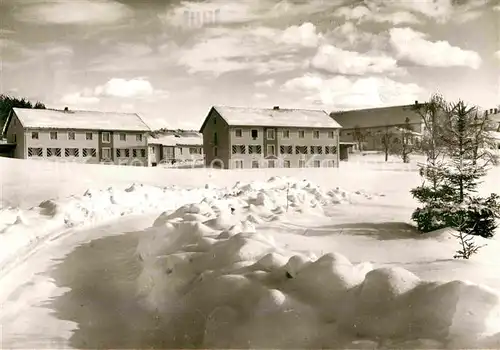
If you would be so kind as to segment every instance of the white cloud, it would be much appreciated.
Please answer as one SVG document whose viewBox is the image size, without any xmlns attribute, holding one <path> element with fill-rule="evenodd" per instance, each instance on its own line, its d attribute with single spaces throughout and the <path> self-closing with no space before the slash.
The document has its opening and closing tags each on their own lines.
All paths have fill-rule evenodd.
<svg viewBox="0 0 500 350">
<path fill-rule="evenodd" d="M 258 81 L 253 84 L 257 87 L 270 87 L 274 86 L 275 82 L 275 80 L 273 79 L 267 79 L 269 80 L 262 81 Z"/>
<path fill-rule="evenodd" d="M 314 25 L 306 23 L 299 27 L 292 28 L 291 32 L 300 32 L 302 36 L 291 38 L 290 32 L 266 27 L 231 29 L 215 28 L 206 30 L 203 36 L 196 38 L 196 42 L 190 46 L 183 46 L 177 53 L 177 63 L 186 67 L 191 74 L 202 72 L 216 75 L 239 70 L 253 70 L 258 74 L 281 72 L 301 67 L 306 55 L 300 59 L 300 54 L 305 50 L 311 50 L 311 45 L 316 44 L 320 37 L 316 33 Z"/>
<path fill-rule="evenodd" d="M 321 34 L 316 32 L 316 28 L 314 24 L 308 22 L 298 26 L 291 26 L 286 29 L 283 33 L 281 37 L 282 42 L 293 45 L 300 45 L 308 47 L 317 47 L 319 43 L 322 38 Z"/>
<path fill-rule="evenodd" d="M 76 1 L 58 0 L 44 1 L 37 0 L 27 2 L 17 7 L 13 13 L 15 18 L 19 21 L 40 24 L 100 24 L 113 23 L 126 18 L 131 15 L 131 11 L 127 6 L 115 1 L 109 0 L 80 0 Z"/>
<path fill-rule="evenodd" d="M 458 23 L 462 23 L 471 20 L 475 19 L 479 16 L 476 12 L 483 12 L 489 0 L 469 0 L 459 2 L 455 0 L 407 0 L 403 1 L 397 0 L 372 0 L 369 6 L 375 6 L 381 9 L 390 9 L 393 11 L 401 10 L 414 12 L 434 20 L 439 23 L 445 23 L 449 21 L 453 21 Z M 476 13 L 473 15 L 470 13 Z"/>
<path fill-rule="evenodd" d="M 418 85 L 411 83 L 402 83 L 383 77 L 372 77 L 351 79 L 341 76 L 325 79 L 321 76 L 308 74 L 301 77 L 292 79 L 286 82 L 282 87 L 283 91 L 296 94 L 313 103 L 326 105 L 333 108 L 366 108 L 393 105 L 409 104 L 421 97 L 424 92 Z"/>
<path fill-rule="evenodd" d="M 67 94 L 62 97 L 61 102 L 62 103 L 70 107 L 77 107 L 96 104 L 100 102 L 100 99 L 94 96 L 87 96 L 83 93 L 79 92 L 75 93 L 73 93 Z"/>
<path fill-rule="evenodd" d="M 407 11 L 403 11 L 401 10 L 393 12 L 389 12 L 385 11 L 374 3 L 368 3 L 367 6 L 362 5 L 358 5 L 354 7 L 345 6 L 338 9 L 333 13 L 334 16 L 343 18 L 350 21 L 362 22 L 366 22 L 368 21 L 382 23 L 386 22 L 394 25 L 407 24 L 420 24 L 421 22 L 415 15 Z"/>
<path fill-rule="evenodd" d="M 150 96 L 154 94 L 155 91 L 153 87 L 150 82 L 144 79 L 135 79 L 127 80 L 119 78 L 113 78 L 103 85 L 96 87 L 94 93 L 96 96 L 125 98 L 140 97 Z"/>
<path fill-rule="evenodd" d="M 392 28 L 390 31 L 390 41 L 398 56 L 398 58 L 408 60 L 418 65 L 434 67 L 446 67 L 459 66 L 470 67 L 474 69 L 478 69 L 482 62 L 481 57 L 475 51 L 465 50 L 455 46 L 450 45 L 448 41 L 438 41 L 434 42 L 426 40 L 426 34 L 415 31 L 410 28 Z"/>
<path fill-rule="evenodd" d="M 500 50 L 499 50 L 495 52 L 494 55 L 496 58 L 500 60 Z"/>
<path fill-rule="evenodd" d="M 263 100 L 261 99 L 265 99 L 269 96 L 267 94 L 261 93 L 256 93 L 252 96 L 256 99 Z"/>
<path fill-rule="evenodd" d="M 397 66 L 397 60 L 388 56 L 379 54 L 375 55 L 369 54 L 362 54 L 358 52 L 344 50 L 331 45 L 323 45 L 318 51 L 311 61 L 311 66 L 314 68 L 326 71 L 332 73 L 336 73 L 350 75 L 363 75 L 369 73 L 373 73 L 396 72 L 400 70 Z"/>
</svg>

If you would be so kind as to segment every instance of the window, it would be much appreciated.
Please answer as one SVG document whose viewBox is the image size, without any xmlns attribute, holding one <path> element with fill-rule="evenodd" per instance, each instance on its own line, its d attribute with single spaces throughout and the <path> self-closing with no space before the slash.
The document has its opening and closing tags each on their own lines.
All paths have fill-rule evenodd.
<svg viewBox="0 0 500 350">
<path fill-rule="evenodd" d="M 259 168 L 259 161 L 254 160 L 253 162 L 252 160 L 251 167 L 254 168 Z"/>
<path fill-rule="evenodd" d="M 50 139 L 53 140 L 57 140 L 58 136 L 57 138 L 57 132 L 52 131 L 51 133 L 50 131 Z"/>
<path fill-rule="evenodd" d="M 313 138 L 315 139 L 319 139 L 320 137 L 320 131 L 316 130 L 313 132 Z"/>
<path fill-rule="evenodd" d="M 324 153 L 321 151 L 323 151 L 322 146 L 310 146 L 310 153 L 313 154 L 320 154 Z"/>
<path fill-rule="evenodd" d="M 275 160 L 268 160 L 268 168 L 275 168 Z"/>
<path fill-rule="evenodd" d="M 288 130 L 283 130 L 282 133 L 282 138 L 287 139 L 291 138 L 290 137 L 290 131 Z"/>
<path fill-rule="evenodd" d="M 235 168 L 240 169 L 244 168 L 243 167 L 243 160 L 236 160 L 235 163 Z"/>
<path fill-rule="evenodd" d="M 68 140 L 75 140 L 75 132 L 73 131 L 69 131 L 68 134 Z"/>
<path fill-rule="evenodd" d="M 96 149 L 94 148 L 84 148 L 82 151 L 82 156 L 85 157 L 96 157 Z"/>
<path fill-rule="evenodd" d="M 335 167 L 335 161 L 333 160 L 328 160 L 327 165 L 329 167 Z"/>
<path fill-rule="evenodd" d="M 61 157 L 61 148 L 47 148 L 47 157 Z"/>
<path fill-rule="evenodd" d="M 284 168 L 290 168 L 291 166 L 291 162 L 289 160 L 285 160 L 284 163 Z"/>
<path fill-rule="evenodd" d="M 336 154 L 337 151 L 336 146 L 325 146 L 325 154 Z"/>
<path fill-rule="evenodd" d="M 273 129 L 267 129 L 266 133 L 267 135 L 267 139 L 270 140 L 274 140 L 275 138 L 275 130 Z"/>
<path fill-rule="evenodd" d="M 241 138 L 242 136 L 242 129 L 235 129 L 235 135 L 237 138 Z"/>
<path fill-rule="evenodd" d="M 307 146 L 296 146 L 296 154 L 307 154 Z"/>
<path fill-rule="evenodd" d="M 138 156 L 138 151 L 137 153 L 138 150 L 137 149 L 133 149 L 132 152 L 132 157 L 135 158 Z"/>
<path fill-rule="evenodd" d="M 116 157 L 119 158 L 120 158 L 122 153 L 121 151 L 122 150 L 117 148 L 116 151 Z"/>
<path fill-rule="evenodd" d="M 267 156 L 272 155 L 276 155 L 275 148 L 275 146 L 273 145 L 267 145 Z"/>
<path fill-rule="evenodd" d="M 218 151 L 217 147 L 213 147 L 213 153 L 214 157 L 217 157 L 218 155 Z"/>
<path fill-rule="evenodd" d="M 141 134 L 137 134 L 136 137 L 136 141 L 138 142 L 142 142 L 143 140 L 143 135 Z"/>
<path fill-rule="evenodd" d="M 334 131 L 329 131 L 328 134 L 328 138 L 333 139 L 335 135 Z"/>
<path fill-rule="evenodd" d="M 111 149 L 109 148 L 102 148 L 101 158 L 103 159 L 110 160 L 111 158 Z M 109 137 L 109 132 L 108 135 Z M 103 135 L 104 137 L 104 134 Z"/>
<path fill-rule="evenodd" d="M 249 145 L 248 148 L 248 154 L 261 154 L 262 152 L 262 146 L 258 145 Z"/>
<path fill-rule="evenodd" d="M 218 136 L 216 132 L 213 134 L 213 143 L 216 147 L 218 144 Z"/>
<path fill-rule="evenodd" d="M 154 147 L 150 147 L 150 153 L 154 155 L 155 153 L 155 148 Z"/>
<path fill-rule="evenodd" d="M 305 160 L 299 160 L 299 168 L 305 168 L 306 164 Z"/>
<path fill-rule="evenodd" d="M 77 148 L 66 148 L 65 151 L 65 157 L 79 157 L 79 149 Z"/>
<path fill-rule="evenodd" d="M 258 130 L 254 129 L 252 130 L 251 131 L 251 136 L 253 140 L 254 138 L 254 140 L 258 138 Z"/>
<path fill-rule="evenodd" d="M 110 133 L 108 132 L 103 132 L 102 135 L 102 142 L 105 143 L 110 143 Z"/>
<path fill-rule="evenodd" d="M 28 157 L 42 157 L 43 155 L 43 149 L 41 148 L 28 148 Z"/>
<path fill-rule="evenodd" d="M 181 156 L 183 153 L 183 148 L 182 147 L 178 147 L 178 151 Z"/>
<path fill-rule="evenodd" d="M 140 149 L 140 156 L 143 158 L 147 157 L 146 156 L 146 149 L 142 148 L 144 149 Z"/>
<path fill-rule="evenodd" d="M 126 141 L 126 134 L 124 133 L 120 133 L 119 137 L 120 139 L 120 141 Z"/>
<path fill-rule="evenodd" d="M 246 152 L 246 146 L 244 145 L 233 145 L 232 148 L 232 154 L 245 154 Z"/>
<path fill-rule="evenodd" d="M 213 124 L 216 125 L 217 123 L 217 117 L 214 116 L 213 120 Z"/>
<path fill-rule="evenodd" d="M 14 143 L 17 142 L 17 135 L 15 134 L 13 134 L 13 141 Z"/>
<path fill-rule="evenodd" d="M 128 149 L 124 149 L 125 153 L 125 157 L 129 158 L 130 156 L 130 149 L 126 148 Z"/>
<path fill-rule="evenodd" d="M 293 146 L 287 145 L 281 145 L 280 148 L 280 154 L 293 154 Z"/>
<path fill-rule="evenodd" d="M 193 147 L 189 148 L 190 155 L 191 154 L 200 154 L 202 153 L 202 149 L 198 147 Z"/>
<path fill-rule="evenodd" d="M 86 135 L 86 140 L 93 140 L 93 134 L 91 132 L 87 132 Z"/>
<path fill-rule="evenodd" d="M 32 132 L 31 134 L 31 138 L 34 139 L 38 140 L 39 138 L 39 133 L 37 132 Z"/>
<path fill-rule="evenodd" d="M 314 168 L 320 168 L 321 166 L 321 161 L 317 160 L 314 160 L 313 164 Z"/>
<path fill-rule="evenodd" d="M 303 130 L 299 130 L 298 133 L 298 137 L 300 138 L 304 138 L 305 136 L 305 131 Z"/>
</svg>

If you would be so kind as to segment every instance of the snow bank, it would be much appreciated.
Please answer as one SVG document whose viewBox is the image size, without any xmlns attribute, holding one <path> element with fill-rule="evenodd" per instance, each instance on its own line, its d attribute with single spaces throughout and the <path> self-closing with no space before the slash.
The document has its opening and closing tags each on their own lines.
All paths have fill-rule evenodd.
<svg viewBox="0 0 500 350">
<path fill-rule="evenodd" d="M 262 214 L 271 220 L 286 212 L 287 194 L 285 186 L 291 187 L 288 192 L 288 199 L 289 212 L 304 210 L 312 204 L 316 211 L 321 212 L 321 205 L 327 203 L 338 203 L 348 200 L 348 194 L 338 189 L 325 194 L 316 186 L 306 181 L 300 181 L 290 178 L 272 178 L 266 182 L 243 185 L 239 183 L 230 188 L 214 188 L 208 185 L 194 189 L 187 189 L 174 186 L 161 187 L 133 184 L 128 187 L 111 187 L 105 190 L 88 189 L 83 195 L 70 197 L 63 200 L 47 200 L 28 210 L 22 210 L 14 208 L 7 208 L 0 210 L 0 267 L 2 271 L 7 264 L 12 264 L 54 233 L 77 227 L 101 223 L 121 216 L 171 210 L 181 207 L 177 213 L 172 214 L 180 220 L 199 220 L 199 213 L 191 212 L 182 206 L 188 203 L 203 202 L 208 209 L 216 199 L 222 207 L 216 210 L 226 213 L 217 218 L 213 224 L 216 228 L 223 224 L 219 222 L 230 215 L 230 208 L 241 208 L 242 204 L 249 206 L 248 217 L 249 221 L 257 222 Z"/>
<path fill-rule="evenodd" d="M 494 347 L 500 345 L 500 294 L 487 288 L 462 281 L 438 282 L 425 281 L 403 268 L 375 268 L 369 263 L 353 264 L 341 254 L 331 253 L 318 257 L 295 253 L 277 244 L 272 235 L 259 233 L 259 226 L 277 217 L 281 219 L 307 211 L 321 212 L 323 203 L 333 203 L 344 195 L 338 191 L 329 194 L 304 181 L 289 184 L 287 179 L 275 178 L 266 183 L 252 184 L 237 184 L 231 189 L 232 193 L 217 200 L 205 200 L 162 214 L 140 240 L 136 251 L 143 268 L 137 283 L 138 294 L 146 307 L 160 315 L 169 345 L 178 348 L 388 348 L 433 348 Z M 281 210 L 285 204 L 288 197 L 289 212 Z"/>
</svg>

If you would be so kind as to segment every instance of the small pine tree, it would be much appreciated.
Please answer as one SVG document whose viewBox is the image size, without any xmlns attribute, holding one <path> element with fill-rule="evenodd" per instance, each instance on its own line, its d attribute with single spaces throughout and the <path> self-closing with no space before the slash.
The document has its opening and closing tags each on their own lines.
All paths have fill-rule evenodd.
<svg viewBox="0 0 500 350">
<path fill-rule="evenodd" d="M 464 102 L 460 101 L 455 104 L 441 107 L 445 119 L 439 126 L 440 133 L 432 137 L 439 137 L 439 140 L 430 141 L 433 145 L 441 144 L 449 160 L 438 161 L 435 155 L 438 147 L 432 151 L 431 163 L 421 166 L 421 175 L 426 179 L 431 181 L 431 185 L 423 184 L 410 192 L 420 202 L 425 205 L 421 208 L 417 208 L 412 215 L 412 219 L 416 222 L 419 229 L 423 232 L 427 232 L 446 227 L 454 227 L 460 218 L 464 218 L 463 229 L 470 234 L 479 235 L 485 237 L 492 237 L 496 228 L 496 219 L 500 217 L 500 203 L 499 198 L 495 193 L 486 198 L 475 196 L 481 178 L 487 173 L 487 162 L 480 162 L 482 156 L 478 150 L 478 142 L 483 140 L 482 134 L 486 131 L 481 126 L 476 109 L 468 107 Z"/>
</svg>

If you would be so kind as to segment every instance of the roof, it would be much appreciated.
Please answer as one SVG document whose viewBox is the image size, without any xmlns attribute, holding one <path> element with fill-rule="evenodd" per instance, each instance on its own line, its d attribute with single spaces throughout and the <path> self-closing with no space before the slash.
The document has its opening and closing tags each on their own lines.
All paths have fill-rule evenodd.
<svg viewBox="0 0 500 350">
<path fill-rule="evenodd" d="M 199 146 L 203 145 L 203 139 L 201 135 L 197 133 L 197 136 L 192 136 L 192 133 L 185 135 L 166 135 L 148 139 L 148 144 L 156 144 L 164 146 L 179 146 L 183 145 L 190 146 Z"/>
<path fill-rule="evenodd" d="M 228 125 L 233 126 L 249 126 L 272 127 L 290 127 L 313 128 L 341 128 L 341 126 L 323 110 L 291 109 L 256 108 L 221 106 L 213 106 L 208 115 L 214 110 L 225 120 Z M 208 116 L 200 129 L 203 130 L 205 124 Z"/>
<path fill-rule="evenodd" d="M 362 128 L 371 127 L 378 127 L 390 125 L 399 125 L 404 124 L 407 117 L 410 119 L 410 123 L 421 123 L 421 118 L 417 113 L 413 112 L 414 104 L 409 105 L 405 105 L 375 108 L 352 110 L 346 111 L 332 112 L 331 115 L 346 129 L 351 129 L 357 126 Z"/>
<path fill-rule="evenodd" d="M 104 130 L 111 131 L 115 130 L 134 131 L 150 131 L 150 129 L 138 115 L 134 113 L 103 112 L 95 111 L 68 110 L 70 111 L 50 109 L 41 109 L 13 108 L 14 112 L 24 127 L 28 128 L 73 129 L 98 130 Z"/>
</svg>

